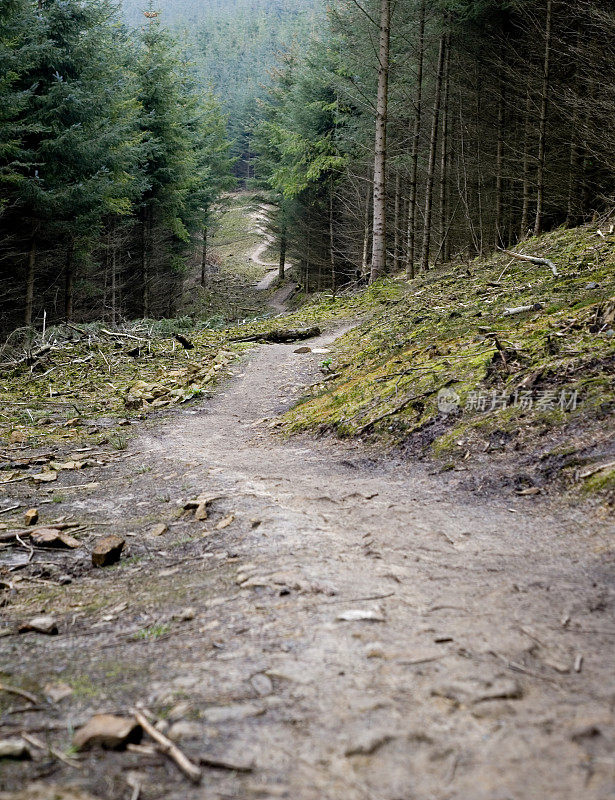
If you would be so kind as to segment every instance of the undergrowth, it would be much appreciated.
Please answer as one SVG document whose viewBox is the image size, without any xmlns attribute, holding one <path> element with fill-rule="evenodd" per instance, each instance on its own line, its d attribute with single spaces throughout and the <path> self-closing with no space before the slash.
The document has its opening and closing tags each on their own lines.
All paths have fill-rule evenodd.
<svg viewBox="0 0 615 800">
<path fill-rule="evenodd" d="M 612 448 L 615 395 L 615 235 L 602 237 L 589 227 L 575 230 L 560 229 L 539 238 L 526 241 L 517 251 L 552 259 L 560 269 L 557 278 L 547 268 L 514 260 L 503 254 L 435 269 L 400 288 L 398 280 L 385 280 L 362 296 L 379 291 L 390 300 L 341 340 L 331 368 L 336 378 L 315 387 L 287 417 L 287 431 L 331 431 L 341 436 L 369 436 L 387 444 L 404 446 L 445 459 L 466 458 L 474 452 L 492 449 L 531 449 L 542 436 L 556 456 L 567 448 L 571 454 L 585 449 L 591 462 L 600 441 L 607 456 Z M 611 470 L 592 483 L 608 485 Z M 532 305 L 529 311 L 507 315 L 507 310 Z M 584 433 L 593 426 L 595 433 L 584 442 Z"/>
</svg>

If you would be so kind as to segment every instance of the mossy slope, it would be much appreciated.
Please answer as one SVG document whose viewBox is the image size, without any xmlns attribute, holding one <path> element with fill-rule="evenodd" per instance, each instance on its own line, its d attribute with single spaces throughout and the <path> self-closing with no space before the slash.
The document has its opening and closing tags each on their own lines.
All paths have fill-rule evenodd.
<svg viewBox="0 0 615 800">
<path fill-rule="evenodd" d="M 338 377 L 316 388 L 287 416 L 288 431 L 332 431 L 342 436 L 369 435 L 385 442 L 452 459 L 503 445 L 522 452 L 537 448 L 537 438 L 547 436 L 557 454 L 571 459 L 582 449 L 591 461 L 611 453 L 615 400 L 615 235 L 600 236 L 594 226 L 575 230 L 560 229 L 517 247 L 517 252 L 550 258 L 559 268 L 560 276 L 555 278 L 547 268 L 515 260 L 502 253 L 467 264 L 447 265 L 407 283 L 390 279 L 379 284 L 380 293 L 391 297 L 371 317 L 343 338 L 331 368 Z M 458 397 L 459 409 L 443 415 L 438 400 L 441 389 L 449 389 Z M 535 306 L 531 311 L 507 315 L 507 309 Z"/>
</svg>

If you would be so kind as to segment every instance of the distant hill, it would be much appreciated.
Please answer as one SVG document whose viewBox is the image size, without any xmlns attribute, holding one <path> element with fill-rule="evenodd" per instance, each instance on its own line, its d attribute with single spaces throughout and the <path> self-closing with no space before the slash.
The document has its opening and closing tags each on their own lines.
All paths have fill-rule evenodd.
<svg viewBox="0 0 615 800">
<path fill-rule="evenodd" d="M 195 64 L 198 75 L 204 86 L 210 86 L 221 100 L 229 117 L 230 133 L 236 141 L 235 156 L 245 155 L 249 149 L 246 132 L 255 109 L 257 99 L 262 96 L 270 80 L 270 71 L 275 65 L 281 51 L 287 50 L 294 43 L 301 44 L 318 25 L 324 13 L 324 0 L 156 0 L 152 7 L 160 12 L 159 22 L 173 29 L 189 57 Z M 123 13 L 126 23 L 132 27 L 145 24 L 143 13 L 149 6 L 147 0 L 123 0 Z"/>
</svg>

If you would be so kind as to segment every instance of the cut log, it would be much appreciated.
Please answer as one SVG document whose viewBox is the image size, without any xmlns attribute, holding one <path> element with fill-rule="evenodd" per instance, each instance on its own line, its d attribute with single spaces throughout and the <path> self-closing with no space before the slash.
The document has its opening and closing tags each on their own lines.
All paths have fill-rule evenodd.
<svg viewBox="0 0 615 800">
<path fill-rule="evenodd" d="M 313 338 L 320 335 L 321 331 L 319 327 L 315 326 L 314 327 L 303 329 L 279 329 L 264 333 L 232 338 L 231 341 L 244 342 L 253 342 L 286 343 Z"/>
<path fill-rule="evenodd" d="M 515 259 L 531 263 L 540 266 L 545 266 L 549 268 L 555 277 L 559 277 L 559 273 L 555 264 L 551 261 L 547 259 L 516 253 L 500 247 L 500 251 Z"/>
<path fill-rule="evenodd" d="M 531 305 L 526 305 L 518 307 L 505 309 L 503 316 L 507 317 L 529 312 L 534 312 L 542 310 L 545 307 L 540 303 L 536 303 Z"/>
</svg>

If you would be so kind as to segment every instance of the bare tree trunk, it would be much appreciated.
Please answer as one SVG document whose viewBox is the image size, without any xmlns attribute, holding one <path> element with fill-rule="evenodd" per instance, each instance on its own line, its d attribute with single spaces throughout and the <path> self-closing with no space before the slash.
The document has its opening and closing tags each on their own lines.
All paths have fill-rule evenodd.
<svg viewBox="0 0 615 800">
<path fill-rule="evenodd" d="M 286 223 L 283 221 L 280 236 L 279 268 L 279 277 L 282 281 L 285 277 L 286 260 L 287 246 L 287 230 Z"/>
<path fill-rule="evenodd" d="M 440 255 L 445 263 L 448 258 L 447 246 L 448 238 L 448 165 L 449 143 L 449 107 L 450 85 L 450 62 L 451 58 L 450 33 L 448 37 L 444 81 L 444 89 L 442 115 L 442 133 L 440 175 L 440 219 L 439 223 L 440 241 Z"/>
<path fill-rule="evenodd" d="M 520 235 L 524 239 L 529 229 L 529 217 L 530 195 L 531 191 L 530 184 L 530 138 L 531 124 L 530 120 L 531 108 L 531 78 L 528 76 L 526 95 L 525 113 L 524 122 L 524 141 L 523 164 L 523 200 Z"/>
<path fill-rule="evenodd" d="M 552 30 L 552 18 L 553 0 L 547 0 L 545 39 L 545 49 L 543 73 L 543 80 L 539 128 L 539 141 L 537 187 L 537 205 L 534 231 L 534 235 L 539 235 L 542 231 L 544 202 L 544 185 L 546 142 L 546 132 L 549 98 L 551 50 Z"/>
<path fill-rule="evenodd" d="M 397 273 L 399 267 L 400 245 L 401 210 L 401 178 L 399 170 L 396 171 L 395 188 L 394 211 L 394 242 L 393 265 L 393 269 L 394 273 Z"/>
<path fill-rule="evenodd" d="M 66 252 L 65 273 L 64 317 L 65 321 L 70 322 L 73 317 L 74 295 L 74 243 L 69 241 Z"/>
<path fill-rule="evenodd" d="M 376 126 L 374 158 L 373 217 L 373 241 L 372 250 L 371 281 L 377 280 L 386 271 L 386 180 L 388 92 L 390 36 L 390 27 L 391 13 L 389 0 L 380 0 L 380 28 Z"/>
<path fill-rule="evenodd" d="M 369 174 L 368 176 L 367 188 L 365 201 L 364 222 L 364 230 L 362 256 L 361 267 L 361 278 L 368 274 L 368 263 L 370 239 L 370 219 L 371 203 L 373 190 Z"/>
<path fill-rule="evenodd" d="M 112 230 L 112 238 L 113 236 L 111 255 L 111 319 L 112 325 L 117 325 L 117 250 L 115 240 L 115 226 Z"/>
<path fill-rule="evenodd" d="M 334 224 L 333 201 L 333 181 L 330 177 L 329 194 L 329 253 L 331 273 L 331 279 L 333 294 L 335 295 L 337 284 L 337 280 L 334 241 Z"/>
<path fill-rule="evenodd" d="M 443 31 L 440 38 L 436 85 L 432 117 L 432 126 L 430 138 L 430 146 L 425 195 L 425 206 L 424 229 L 421 262 L 421 271 L 426 272 L 429 268 L 433 203 L 433 193 L 435 169 L 439 122 L 441 107 L 443 76 L 446 53 L 447 33 Z"/>
<path fill-rule="evenodd" d="M 31 326 L 33 318 L 34 295 L 37 251 L 37 243 L 35 230 L 34 226 L 32 231 L 28 256 L 26 278 L 26 288 L 25 305 L 24 322 L 26 326 Z"/>
<path fill-rule="evenodd" d="M 407 255 L 406 270 L 408 279 L 413 279 L 415 274 L 416 229 L 417 205 L 418 165 L 422 111 L 423 78 L 425 45 L 426 0 L 422 0 L 420 9 L 419 28 L 419 47 L 417 57 L 417 82 L 416 105 L 414 119 L 414 128 L 412 142 L 410 190 L 407 235 Z"/>
<path fill-rule="evenodd" d="M 504 133 L 505 93 L 504 84 L 500 80 L 498 99 L 497 134 L 496 161 L 496 191 L 495 214 L 495 244 L 496 248 L 502 246 L 503 242 L 502 230 L 503 224 L 503 167 Z"/>
<path fill-rule="evenodd" d="M 208 247 L 208 228 L 204 226 L 202 233 L 202 241 L 201 264 L 201 280 L 200 282 L 202 287 L 206 287 L 207 277 L 207 269 Z"/>
</svg>

